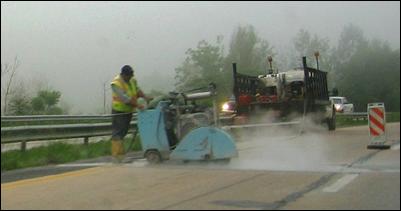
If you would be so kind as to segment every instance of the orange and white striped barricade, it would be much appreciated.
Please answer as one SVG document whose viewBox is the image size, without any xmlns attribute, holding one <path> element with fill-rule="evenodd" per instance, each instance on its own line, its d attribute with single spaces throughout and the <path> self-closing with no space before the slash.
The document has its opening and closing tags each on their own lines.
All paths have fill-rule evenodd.
<svg viewBox="0 0 401 211">
<path fill-rule="evenodd" d="M 386 119 L 384 103 L 369 103 L 367 108 L 368 118 L 369 131 L 370 141 L 367 147 L 369 149 L 387 149 L 391 147 L 389 145 L 385 145 L 386 139 Z"/>
</svg>

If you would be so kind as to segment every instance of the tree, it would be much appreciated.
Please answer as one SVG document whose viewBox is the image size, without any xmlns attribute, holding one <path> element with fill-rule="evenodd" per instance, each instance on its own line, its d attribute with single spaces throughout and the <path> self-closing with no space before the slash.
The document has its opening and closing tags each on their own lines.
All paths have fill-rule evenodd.
<svg viewBox="0 0 401 211">
<path fill-rule="evenodd" d="M 12 92 L 12 83 L 14 78 L 16 74 L 17 68 L 19 67 L 20 63 L 17 56 L 14 58 L 14 62 L 11 66 L 7 63 L 3 65 L 2 63 L 1 66 L 1 76 L 2 80 L 4 76 L 4 79 L 6 75 L 10 75 L 6 81 L 6 86 L 3 88 L 2 86 L 2 94 L 4 91 L 4 101 L 3 114 L 6 115 L 7 115 L 8 103 L 9 105 L 8 99 L 10 95 Z"/>
<path fill-rule="evenodd" d="M 223 65 L 223 60 L 222 49 L 221 45 L 222 39 L 218 37 L 216 45 L 211 44 L 204 40 L 199 42 L 196 49 L 189 48 L 186 52 L 187 56 L 183 64 L 175 69 L 176 73 L 175 80 L 176 78 L 176 86 L 178 90 L 183 91 L 204 87 L 207 87 L 210 82 L 213 82 L 220 85 L 224 84 Z"/>
<path fill-rule="evenodd" d="M 14 93 L 10 96 L 8 114 L 11 115 L 27 115 L 31 114 L 32 108 L 31 109 L 30 98 L 31 98 L 23 81 L 20 81 L 16 87 L 14 89 Z"/>
<path fill-rule="evenodd" d="M 370 41 L 365 38 L 363 32 L 359 27 L 352 24 L 349 24 L 344 27 L 339 40 L 338 45 L 333 54 L 333 61 L 336 78 L 335 78 L 340 94 L 348 97 L 355 105 L 355 110 L 360 111 L 366 111 L 367 104 L 373 102 L 385 102 L 386 110 L 393 111 L 399 111 L 400 103 L 400 83 L 399 79 L 400 75 L 400 56 L 399 49 L 393 51 L 387 43 L 377 40 Z"/>
<path fill-rule="evenodd" d="M 50 107 L 54 106 L 58 103 L 61 96 L 61 93 L 58 91 L 42 90 L 41 92 L 40 90 L 38 96 L 43 99 L 44 103 L 46 106 L 46 110 L 50 109 Z"/>
<path fill-rule="evenodd" d="M 231 39 L 230 45 L 229 52 L 225 60 L 225 68 L 226 75 L 232 75 L 231 68 L 232 70 L 232 63 L 237 63 L 237 69 L 243 73 L 252 75 L 265 74 L 267 69 L 267 56 L 274 56 L 273 48 L 270 45 L 266 40 L 260 38 L 252 25 L 248 25 L 244 26 L 239 26 L 234 32 Z"/>
<path fill-rule="evenodd" d="M 216 83 L 219 95 L 219 98 L 226 97 L 230 95 L 232 91 L 232 63 L 236 61 L 238 69 L 242 72 L 253 75 L 264 74 L 266 73 L 267 64 L 266 60 L 268 55 L 273 56 L 273 49 L 266 40 L 259 38 L 253 26 L 248 25 L 244 26 L 239 26 L 233 34 L 231 39 L 229 51 L 227 57 L 224 57 L 224 47 L 222 44 L 223 37 L 218 35 L 216 44 L 211 44 L 204 40 L 199 42 L 196 49 L 191 48 L 186 51 L 187 56 L 185 60 L 180 66 L 175 69 L 176 73 L 176 88 L 183 91 L 201 87 L 207 87 L 210 82 Z"/>
<path fill-rule="evenodd" d="M 35 98 L 31 99 L 31 103 L 34 115 L 35 114 L 40 114 L 44 112 L 45 111 L 45 107 L 43 99 L 39 97 L 33 97 Z"/>
<path fill-rule="evenodd" d="M 60 91 L 42 90 L 38 92 L 37 96 L 31 99 L 31 103 L 33 112 L 33 114 L 62 114 L 63 112 L 61 108 L 55 105 L 59 102 L 61 95 Z"/>
<path fill-rule="evenodd" d="M 329 40 L 326 38 L 319 38 L 316 34 L 312 36 L 307 30 L 301 29 L 297 34 L 293 41 L 295 51 L 290 62 L 292 67 L 298 67 L 302 66 L 302 57 L 306 57 L 309 65 L 316 68 L 317 64 L 315 56 L 315 52 L 319 52 L 318 63 L 319 61 L 319 69 L 321 69 L 329 72 L 332 68 L 331 69 L 330 54 L 330 49 Z"/>
<path fill-rule="evenodd" d="M 334 56 L 335 58 L 334 62 L 338 64 L 343 64 L 349 61 L 351 57 L 355 54 L 357 50 L 365 45 L 367 41 L 364 37 L 364 35 L 362 29 L 352 24 L 348 24 L 342 30 L 338 44 L 338 46 L 335 50 Z"/>
<path fill-rule="evenodd" d="M 319 69 L 324 71 L 328 73 L 327 77 L 328 79 L 328 88 L 331 89 L 331 87 L 335 86 L 335 74 L 333 70 L 333 51 L 329 44 L 329 38 L 321 38 L 316 34 L 313 35 L 308 31 L 302 28 L 296 35 L 293 42 L 294 51 L 290 52 L 288 58 L 289 58 L 288 63 L 286 66 L 291 68 L 302 67 L 302 57 L 306 56 L 308 66 L 315 68 L 319 65 Z M 318 53 L 317 61 L 315 54 L 317 51 Z"/>
<path fill-rule="evenodd" d="M 345 72 L 338 70 L 344 69 L 344 65 L 348 64 L 352 57 L 356 52 L 361 50 L 367 46 L 369 42 L 365 38 L 362 29 L 357 26 L 352 24 L 349 24 L 343 27 L 338 44 L 338 45 L 333 51 L 332 59 L 331 60 L 332 68 L 334 71 L 334 83 L 336 86 L 336 82 L 341 80 L 345 76 L 341 75 Z"/>
<path fill-rule="evenodd" d="M 355 105 L 355 110 L 360 111 L 366 111 L 367 103 L 378 102 L 384 102 L 387 111 L 399 111 L 400 105 L 400 53 L 399 49 L 394 51 L 390 48 L 388 44 L 378 40 L 374 40 L 358 47 L 351 57 L 339 67 L 338 71 L 340 76 L 338 80 L 338 87 L 341 95 L 347 96 Z"/>
<path fill-rule="evenodd" d="M 27 99 L 27 96 L 19 95 L 15 95 L 10 99 L 9 108 L 10 115 L 28 115 L 30 114 L 32 109 L 30 105 L 30 101 L 28 97 Z"/>
</svg>

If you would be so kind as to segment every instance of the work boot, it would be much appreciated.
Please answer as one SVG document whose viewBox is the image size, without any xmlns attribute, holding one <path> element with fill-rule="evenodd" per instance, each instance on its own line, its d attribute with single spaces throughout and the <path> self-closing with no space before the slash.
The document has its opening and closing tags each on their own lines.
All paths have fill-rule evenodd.
<svg viewBox="0 0 401 211">
<path fill-rule="evenodd" d="M 122 141 L 120 141 L 118 152 L 118 155 L 122 156 L 126 155 L 125 154 L 124 146 Z"/>
<path fill-rule="evenodd" d="M 115 139 L 117 140 L 112 140 L 111 153 L 114 159 L 114 162 L 117 163 L 121 163 L 121 162 L 124 158 L 124 149 L 123 142 L 120 140 Z"/>
</svg>

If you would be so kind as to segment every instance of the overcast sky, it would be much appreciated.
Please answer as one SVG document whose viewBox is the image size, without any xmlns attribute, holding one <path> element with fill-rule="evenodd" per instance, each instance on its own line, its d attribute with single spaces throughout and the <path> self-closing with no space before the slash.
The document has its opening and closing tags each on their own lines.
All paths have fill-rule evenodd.
<svg viewBox="0 0 401 211">
<path fill-rule="evenodd" d="M 351 23 L 361 28 L 368 39 L 376 38 L 386 41 L 395 49 L 400 49 L 400 2 L 7 2 L 1 1 L 1 64 L 12 62 L 16 55 L 22 63 L 18 69 L 18 76 L 28 82 L 44 80 L 53 88 L 62 92 L 62 99 L 72 107 L 72 111 L 90 114 L 103 110 L 103 82 L 109 83 L 124 64 L 130 64 L 134 67 L 140 86 L 146 91 L 157 89 L 172 90 L 174 85 L 174 68 L 180 65 L 185 57 L 185 51 L 189 48 L 194 48 L 200 40 L 215 41 L 218 35 L 223 35 L 225 44 L 229 42 L 234 29 L 240 25 L 250 24 L 254 26 L 259 36 L 267 40 L 279 51 L 288 47 L 297 32 L 302 28 L 320 36 L 329 38 L 334 46 L 344 26 Z"/>
</svg>

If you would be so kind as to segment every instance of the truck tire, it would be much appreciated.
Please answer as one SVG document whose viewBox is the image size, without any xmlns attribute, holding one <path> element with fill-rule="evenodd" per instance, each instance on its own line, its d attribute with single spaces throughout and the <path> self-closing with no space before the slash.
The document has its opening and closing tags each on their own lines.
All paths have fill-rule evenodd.
<svg viewBox="0 0 401 211">
<path fill-rule="evenodd" d="M 331 118 L 329 118 L 327 119 L 328 129 L 330 131 L 334 131 L 336 128 L 336 114 L 334 106 L 332 109 L 332 113 Z"/>
</svg>

